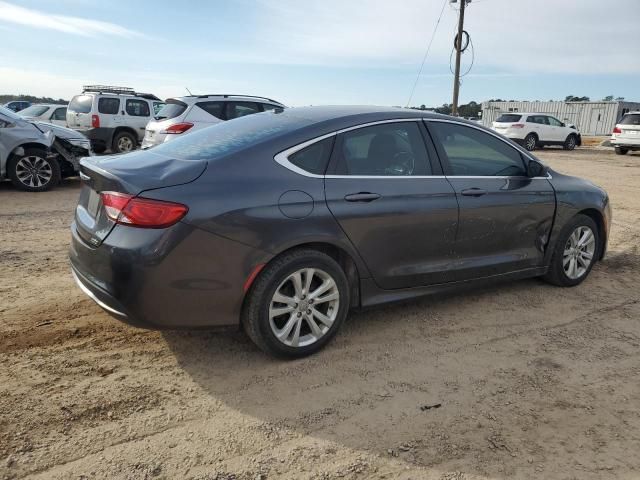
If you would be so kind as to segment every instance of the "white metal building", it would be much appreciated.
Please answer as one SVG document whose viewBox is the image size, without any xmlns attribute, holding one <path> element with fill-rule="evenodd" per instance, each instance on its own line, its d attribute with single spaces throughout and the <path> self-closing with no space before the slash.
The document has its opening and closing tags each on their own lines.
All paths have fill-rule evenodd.
<svg viewBox="0 0 640 480">
<path fill-rule="evenodd" d="M 640 103 L 623 101 L 575 102 L 554 101 L 548 102 L 508 101 L 510 102 L 482 102 L 482 123 L 486 126 L 490 126 L 497 118 L 502 113 L 516 112 L 547 113 L 566 123 L 575 124 L 582 135 L 609 135 L 620 118 L 628 111 L 640 111 Z"/>
</svg>

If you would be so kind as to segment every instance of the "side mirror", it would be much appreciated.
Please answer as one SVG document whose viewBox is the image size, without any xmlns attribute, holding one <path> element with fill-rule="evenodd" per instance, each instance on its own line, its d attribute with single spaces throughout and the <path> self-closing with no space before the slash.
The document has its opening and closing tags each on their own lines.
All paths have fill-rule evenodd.
<svg viewBox="0 0 640 480">
<path fill-rule="evenodd" d="M 547 170 L 545 166 L 541 163 L 534 160 L 529 160 L 527 167 L 527 174 L 529 178 L 539 177 L 543 177 L 547 175 Z"/>
</svg>

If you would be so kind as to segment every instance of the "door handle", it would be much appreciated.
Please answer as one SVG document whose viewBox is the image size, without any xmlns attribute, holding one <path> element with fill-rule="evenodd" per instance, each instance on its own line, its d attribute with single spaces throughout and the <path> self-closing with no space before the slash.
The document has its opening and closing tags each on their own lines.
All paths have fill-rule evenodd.
<svg viewBox="0 0 640 480">
<path fill-rule="evenodd" d="M 381 195 L 376 193 L 364 192 L 358 192 L 360 193 L 349 194 L 344 197 L 345 200 L 349 202 L 370 202 L 375 200 L 381 197 Z"/>
<path fill-rule="evenodd" d="M 487 191 L 479 188 L 469 188 L 471 189 L 466 189 L 461 191 L 462 196 L 466 196 L 479 197 L 484 195 L 487 194 Z"/>
</svg>

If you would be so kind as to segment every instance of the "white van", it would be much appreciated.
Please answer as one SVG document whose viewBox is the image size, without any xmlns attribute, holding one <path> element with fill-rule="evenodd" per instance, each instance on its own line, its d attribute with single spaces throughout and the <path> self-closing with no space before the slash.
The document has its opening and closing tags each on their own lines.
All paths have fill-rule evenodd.
<svg viewBox="0 0 640 480">
<path fill-rule="evenodd" d="M 74 96 L 67 107 L 66 119 L 68 127 L 81 132 L 91 140 L 92 147 L 95 152 L 101 153 L 108 149 L 115 153 L 125 153 L 134 150 L 143 139 L 146 125 L 165 103 L 154 95 L 135 92 L 133 88 L 97 85 L 84 86 L 82 94 Z"/>
</svg>

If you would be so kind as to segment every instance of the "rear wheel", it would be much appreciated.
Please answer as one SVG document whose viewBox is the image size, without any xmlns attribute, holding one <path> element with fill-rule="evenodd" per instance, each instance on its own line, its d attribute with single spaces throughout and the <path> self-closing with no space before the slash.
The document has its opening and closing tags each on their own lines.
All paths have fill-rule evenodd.
<svg viewBox="0 0 640 480">
<path fill-rule="evenodd" d="M 29 148 L 24 150 L 23 155 L 18 156 L 14 156 L 8 165 L 8 175 L 15 187 L 23 190 L 36 192 L 49 190 L 59 183 L 61 176 L 60 167 L 56 159 L 48 157 L 46 150 L 35 148 Z"/>
<path fill-rule="evenodd" d="M 265 267 L 249 291 L 247 300 L 243 310 L 242 321 L 246 332 L 256 345 L 264 351 L 275 356 L 295 358 L 309 355 L 319 350 L 330 341 L 346 318 L 350 303 L 348 283 L 345 273 L 337 262 L 327 255 L 315 250 L 302 249 L 290 252 L 276 259 Z"/>
<path fill-rule="evenodd" d="M 115 137 L 114 137 L 112 149 L 116 153 L 126 153 L 130 152 L 134 150 L 136 146 L 136 140 L 132 134 L 126 131 L 117 133 Z"/>
<path fill-rule="evenodd" d="M 563 145 L 563 149 L 566 150 L 574 150 L 577 144 L 576 136 L 572 134 L 570 134 L 565 141 Z"/>
<path fill-rule="evenodd" d="M 544 278 L 551 283 L 560 286 L 568 287 L 578 285 L 587 277 L 597 258 L 600 250 L 600 241 L 597 226 L 593 219 L 585 215 L 579 214 L 566 224 L 557 240 L 548 271 Z"/>
<path fill-rule="evenodd" d="M 619 155 L 623 155 L 627 154 L 628 150 L 627 148 L 619 147 L 615 147 L 615 153 Z"/>
<path fill-rule="evenodd" d="M 532 133 L 529 133 L 525 138 L 523 143 L 526 150 L 531 151 L 535 150 L 537 145 L 538 140 L 536 135 Z"/>
</svg>

